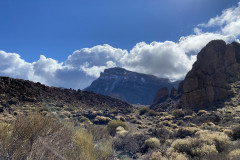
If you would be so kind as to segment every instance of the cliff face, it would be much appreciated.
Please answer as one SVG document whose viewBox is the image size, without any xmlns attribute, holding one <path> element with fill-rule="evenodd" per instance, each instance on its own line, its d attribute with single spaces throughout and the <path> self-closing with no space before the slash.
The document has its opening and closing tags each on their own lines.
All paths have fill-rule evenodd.
<svg viewBox="0 0 240 160">
<path fill-rule="evenodd" d="M 200 52 L 197 57 L 197 61 L 193 65 L 192 69 L 188 73 L 185 78 L 183 82 L 180 83 L 179 88 L 179 93 L 182 95 L 180 99 L 181 106 L 184 108 L 192 108 L 196 109 L 202 107 L 210 107 L 216 102 L 223 100 L 232 94 L 230 89 L 229 84 L 240 80 L 240 44 L 235 42 L 227 45 L 224 41 L 220 40 L 215 40 L 207 44 Z"/>
<path fill-rule="evenodd" d="M 143 104 L 148 105 L 153 103 L 153 100 L 156 93 L 160 88 L 165 87 L 169 88 L 170 89 L 173 87 L 177 87 L 178 83 L 179 82 L 170 82 L 168 79 L 160 78 L 150 75 L 142 74 L 134 72 L 129 71 L 122 68 L 109 68 L 111 69 L 107 69 L 102 73 L 101 73 L 100 77 L 96 80 L 88 87 L 85 90 L 94 92 L 100 94 L 109 96 L 120 99 L 132 104 Z"/>
</svg>

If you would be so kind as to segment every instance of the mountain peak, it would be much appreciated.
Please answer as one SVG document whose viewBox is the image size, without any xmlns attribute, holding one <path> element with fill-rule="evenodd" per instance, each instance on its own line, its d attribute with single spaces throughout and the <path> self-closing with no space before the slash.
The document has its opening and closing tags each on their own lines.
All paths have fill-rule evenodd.
<svg viewBox="0 0 240 160">
<path fill-rule="evenodd" d="M 167 87 L 170 89 L 173 87 L 177 87 L 178 82 L 170 82 L 169 79 L 161 78 L 156 77 L 156 76 L 139 73 L 126 70 L 126 69 L 118 67 L 114 67 L 116 68 L 112 68 L 106 69 L 101 73 L 99 78 L 93 82 L 90 86 L 86 88 L 87 91 L 91 91 L 96 93 L 105 95 L 120 99 L 128 102 L 134 104 L 145 104 L 147 105 L 152 104 L 155 94 L 159 89 L 163 87 Z"/>
</svg>

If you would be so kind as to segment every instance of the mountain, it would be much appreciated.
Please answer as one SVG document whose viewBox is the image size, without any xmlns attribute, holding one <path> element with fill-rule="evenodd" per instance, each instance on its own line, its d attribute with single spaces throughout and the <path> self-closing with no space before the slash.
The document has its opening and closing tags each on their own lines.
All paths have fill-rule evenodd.
<svg viewBox="0 0 240 160">
<path fill-rule="evenodd" d="M 94 92 L 100 94 L 109 96 L 120 99 L 129 103 L 134 104 L 142 104 L 147 105 L 152 104 L 154 97 L 154 96 L 159 89 L 163 87 L 167 87 L 170 89 L 174 87 L 177 87 L 178 83 L 179 82 L 171 82 L 167 79 L 163 78 L 159 78 L 154 76 L 130 71 L 127 70 L 122 68 L 117 67 L 115 68 L 105 69 L 100 75 L 100 76 L 97 80 L 93 81 L 91 85 L 85 89 L 85 90 Z"/>
<path fill-rule="evenodd" d="M 224 40 L 213 40 L 206 45 L 197 55 L 197 61 L 193 65 L 192 69 L 188 72 L 184 80 L 179 84 L 178 91 L 175 92 L 175 97 L 167 97 L 163 103 L 157 104 L 150 106 L 155 109 L 163 107 L 163 105 L 169 104 L 171 103 L 176 105 L 181 108 L 198 110 L 204 108 L 210 109 L 219 105 L 224 105 L 224 102 L 228 99 L 235 96 L 235 101 L 239 100 L 237 91 L 240 83 L 240 44 L 236 42 L 230 44 L 226 44 Z M 175 100 L 175 104 L 174 102 L 169 99 Z"/>
<path fill-rule="evenodd" d="M 132 106 L 125 102 L 109 97 L 92 93 L 85 91 L 78 90 L 78 91 L 70 89 L 63 89 L 54 87 L 50 87 L 43 85 L 39 83 L 35 83 L 27 80 L 15 79 L 7 77 L 0 77 L 0 111 L 7 110 L 12 110 L 15 106 L 20 107 L 25 107 L 29 106 L 34 107 L 49 107 L 64 108 L 68 110 L 71 108 L 76 108 L 80 111 L 84 112 L 88 110 L 113 110 L 123 112 L 128 112 Z"/>
</svg>

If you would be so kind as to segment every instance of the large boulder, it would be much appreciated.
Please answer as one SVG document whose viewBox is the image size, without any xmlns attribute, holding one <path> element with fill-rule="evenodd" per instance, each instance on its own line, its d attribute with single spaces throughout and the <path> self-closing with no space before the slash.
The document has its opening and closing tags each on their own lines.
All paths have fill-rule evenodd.
<svg viewBox="0 0 240 160">
<path fill-rule="evenodd" d="M 207 44 L 200 52 L 197 57 L 197 61 L 194 63 L 191 71 L 189 71 L 184 80 L 179 86 L 179 92 L 182 95 L 180 101 L 182 107 L 185 108 L 197 109 L 211 106 L 216 102 L 223 100 L 232 94 L 229 88 L 229 84 L 236 81 L 240 80 L 240 44 L 235 42 L 227 45 L 223 40 L 215 40 Z"/>
</svg>

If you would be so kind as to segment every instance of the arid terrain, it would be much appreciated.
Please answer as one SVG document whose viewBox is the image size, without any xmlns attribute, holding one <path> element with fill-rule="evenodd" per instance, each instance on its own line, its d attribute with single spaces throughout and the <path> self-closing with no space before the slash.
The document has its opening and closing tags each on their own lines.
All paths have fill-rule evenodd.
<svg viewBox="0 0 240 160">
<path fill-rule="evenodd" d="M 240 74 L 240 44 L 236 43 L 228 44 L 220 40 L 214 40 L 202 49 L 198 55 L 198 59 L 194 64 L 192 69 L 180 84 L 178 90 L 174 89 L 170 91 L 166 88 L 158 91 L 154 99 L 154 103 L 150 106 L 142 105 L 131 105 L 120 100 L 86 91 L 48 87 L 39 83 L 5 77 L 0 77 L 0 159 L 39 159 L 108 160 L 128 160 L 132 159 L 147 160 L 236 160 L 240 157 Z"/>
</svg>

